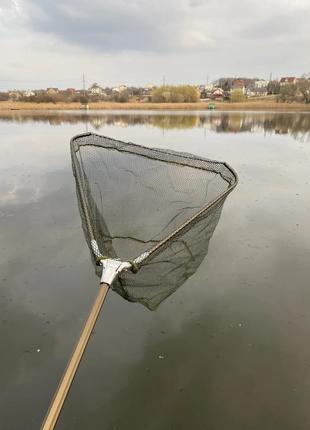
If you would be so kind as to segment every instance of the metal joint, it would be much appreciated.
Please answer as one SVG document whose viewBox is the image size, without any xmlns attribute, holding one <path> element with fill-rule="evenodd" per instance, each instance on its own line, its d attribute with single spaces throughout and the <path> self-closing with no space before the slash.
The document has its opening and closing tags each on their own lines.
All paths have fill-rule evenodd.
<svg viewBox="0 0 310 430">
<path fill-rule="evenodd" d="M 101 259 L 102 266 L 103 268 L 101 278 L 101 283 L 105 283 L 106 284 L 111 285 L 113 281 L 118 274 L 124 270 L 131 268 L 131 264 L 128 262 L 123 262 L 119 260 L 109 259 L 103 259 L 102 261 Z"/>
</svg>

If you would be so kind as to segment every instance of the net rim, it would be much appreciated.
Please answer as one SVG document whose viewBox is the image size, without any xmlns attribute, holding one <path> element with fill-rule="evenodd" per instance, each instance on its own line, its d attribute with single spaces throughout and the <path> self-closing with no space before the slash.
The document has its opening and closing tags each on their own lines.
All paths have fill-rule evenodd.
<svg viewBox="0 0 310 430">
<path fill-rule="evenodd" d="M 204 207 L 197 211 L 193 215 L 170 234 L 154 246 L 145 251 L 132 260 L 136 265 L 140 265 L 148 259 L 151 255 L 155 253 L 168 242 L 187 228 L 192 223 L 202 215 L 206 215 L 212 208 L 218 204 L 228 196 L 238 184 L 239 180 L 237 173 L 227 162 L 209 159 L 193 154 L 144 146 L 130 142 L 126 142 L 106 136 L 90 132 L 76 134 L 70 140 L 70 145 L 71 151 L 75 153 L 75 157 L 81 146 L 96 146 L 106 148 L 103 144 L 97 143 L 77 143 L 76 140 L 84 137 L 94 136 L 102 139 L 106 139 L 119 144 L 128 145 L 131 147 L 141 148 L 148 151 L 164 154 L 165 153 L 177 157 L 184 157 L 184 158 L 217 164 L 225 166 L 229 170 L 232 175 L 232 181 L 229 180 L 219 172 L 217 172 L 229 185 L 226 190 L 221 193 Z M 83 210 L 86 216 L 87 222 L 87 226 L 90 236 L 96 240 L 91 223 L 86 204 L 80 190 L 81 186 L 80 168 L 76 168 L 76 161 L 74 164 L 74 158 L 72 155 L 72 162 L 74 166 L 73 171 L 79 185 L 78 187 L 78 191 L 83 203 Z M 210 169 L 204 169 L 201 167 L 200 169 L 212 171 Z M 141 153 L 137 155 L 143 156 Z M 183 163 L 175 163 L 179 165 Z M 112 148 L 116 150 L 118 148 Z"/>
<path fill-rule="evenodd" d="M 195 154 L 179 151 L 170 150 L 145 146 L 128 141 L 128 142 L 95 133 L 89 132 L 84 132 L 73 136 L 70 141 L 70 145 L 72 149 L 77 143 L 75 141 L 80 138 L 91 136 L 107 139 L 114 142 L 119 144 L 128 145 L 132 147 L 141 148 L 148 151 L 155 152 L 162 154 L 168 154 L 172 156 L 185 158 L 194 160 L 198 160 L 204 162 L 208 162 L 216 164 L 220 164 L 226 167 L 232 174 L 234 181 L 231 185 L 232 189 L 238 184 L 239 180 L 238 176 L 235 170 L 225 161 L 209 159 L 204 157 L 199 156 Z M 78 146 L 90 146 L 107 147 L 102 144 L 98 143 L 94 144 L 86 143 L 78 143 Z M 218 174 L 226 181 L 229 182 L 226 177 L 219 172 L 215 172 Z M 209 170 L 210 169 L 205 169 L 195 166 L 190 166 L 197 169 Z M 121 150 L 122 152 L 126 152 L 126 149 L 122 149 L 112 148 L 115 150 Z M 137 154 L 141 156 L 145 156 L 145 154 Z M 176 162 L 176 164 L 182 164 L 177 162 Z"/>
</svg>

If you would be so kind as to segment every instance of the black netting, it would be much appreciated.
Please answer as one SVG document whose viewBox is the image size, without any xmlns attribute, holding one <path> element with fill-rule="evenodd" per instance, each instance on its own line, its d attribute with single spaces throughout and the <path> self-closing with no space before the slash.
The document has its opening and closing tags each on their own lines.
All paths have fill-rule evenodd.
<svg viewBox="0 0 310 430">
<path fill-rule="evenodd" d="M 102 255 L 112 258 L 119 258 L 124 261 L 135 261 L 140 268 L 139 273 L 123 272 L 111 287 L 129 300 L 142 302 L 150 308 L 154 308 L 189 277 L 197 268 L 207 252 L 208 244 L 217 223 L 226 197 L 236 184 L 237 180 L 236 174 L 227 164 L 204 159 L 188 154 L 164 150 L 148 148 L 92 134 L 85 134 L 73 138 L 71 142 L 72 162 L 77 185 L 77 191 L 83 227 L 88 243 L 92 251 L 91 241 L 95 239 Z"/>
<path fill-rule="evenodd" d="M 182 232 L 179 236 L 168 242 L 166 246 L 161 248 L 142 264 L 140 270 L 135 274 L 129 271 L 121 273 L 118 279 L 114 282 L 113 287 L 116 291 L 128 300 L 142 303 L 152 310 L 156 308 L 160 303 L 177 289 L 192 275 L 193 275 L 203 260 L 207 253 L 210 240 L 220 217 L 223 202 L 221 202 L 209 214 L 202 217 L 189 228 Z"/>
</svg>

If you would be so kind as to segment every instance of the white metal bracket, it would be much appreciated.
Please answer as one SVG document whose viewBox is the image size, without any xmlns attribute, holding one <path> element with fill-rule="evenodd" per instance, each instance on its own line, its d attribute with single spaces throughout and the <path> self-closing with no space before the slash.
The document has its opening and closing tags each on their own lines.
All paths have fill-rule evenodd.
<svg viewBox="0 0 310 430">
<path fill-rule="evenodd" d="M 128 262 L 123 262 L 119 260 L 111 259 L 103 259 L 102 261 L 101 259 L 102 267 L 101 283 L 105 283 L 109 285 L 110 286 L 115 278 L 121 271 L 131 268 L 131 264 Z"/>
</svg>

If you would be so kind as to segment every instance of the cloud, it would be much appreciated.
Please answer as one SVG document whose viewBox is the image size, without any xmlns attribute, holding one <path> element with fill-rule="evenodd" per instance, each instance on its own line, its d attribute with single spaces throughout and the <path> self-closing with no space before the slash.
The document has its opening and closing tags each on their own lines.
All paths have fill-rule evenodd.
<svg viewBox="0 0 310 430">
<path fill-rule="evenodd" d="M 86 73 L 90 83 L 94 81 L 108 85 L 115 85 L 121 82 L 134 85 L 151 82 L 159 84 L 164 73 L 168 83 L 193 82 L 204 82 L 207 74 L 212 79 L 222 76 L 242 75 L 268 77 L 270 72 L 275 76 L 286 75 L 299 75 L 310 70 L 309 45 L 310 0 L 276 0 L 265 2 L 258 0 L 169 0 L 65 0 L 60 1 L 40 0 L 0 0 L 0 47 L 2 54 L 0 74 L 0 87 L 18 87 L 38 88 L 46 86 L 61 86 L 60 80 L 66 80 L 65 86 L 80 86 L 82 73 Z M 19 85 L 5 83 L 15 79 L 28 81 Z"/>
<path fill-rule="evenodd" d="M 268 38 L 271 45 L 276 40 L 273 38 L 281 38 L 281 40 L 294 41 L 297 39 L 303 38 L 306 32 L 309 39 L 309 29 L 310 7 L 310 3 L 306 4 L 299 2 L 294 7 L 294 1 L 286 6 L 273 9 L 266 7 L 261 7 L 261 13 L 256 15 L 256 19 L 249 22 L 241 29 L 240 33 L 241 37 L 248 38 L 265 42 Z"/>
<path fill-rule="evenodd" d="M 6 24 L 15 20 L 19 18 L 21 14 L 22 11 L 20 6 L 17 0 L 1 0 L 0 9 L 0 31 L 4 28 L 5 24 Z"/>
<path fill-rule="evenodd" d="M 15 0 L 2 0 L 1 3 L 0 7 L 0 11 L 5 12 L 3 11 L 14 10 L 18 10 L 19 8 L 18 2 Z"/>
<path fill-rule="evenodd" d="M 68 43 L 106 52 L 121 51 L 147 51 L 164 52 L 173 50 L 200 49 L 208 47 L 212 42 L 207 26 L 200 18 L 198 14 L 193 13 L 189 2 L 182 0 L 157 1 L 143 0 L 126 1 L 122 0 L 89 1 L 85 0 L 64 0 L 60 3 L 47 0 L 32 0 L 30 4 L 34 13 L 28 15 L 28 24 L 32 30 L 51 34 Z"/>
<path fill-rule="evenodd" d="M 62 0 L 62 2 L 52 2 L 48 0 L 20 0 L 24 5 L 24 10 L 29 10 L 28 17 L 29 28 L 34 31 L 52 35 L 66 43 L 101 52 L 130 51 L 145 52 L 170 52 L 192 50 L 202 51 L 214 47 L 223 40 L 237 43 L 239 39 L 255 40 L 260 39 L 265 43 L 267 37 L 280 36 L 288 39 L 293 32 L 297 37 L 302 31 L 307 30 L 310 17 L 310 2 L 306 0 L 278 0 L 263 3 L 258 0 L 224 0 L 220 2 L 213 0 L 137 0 Z"/>
</svg>

